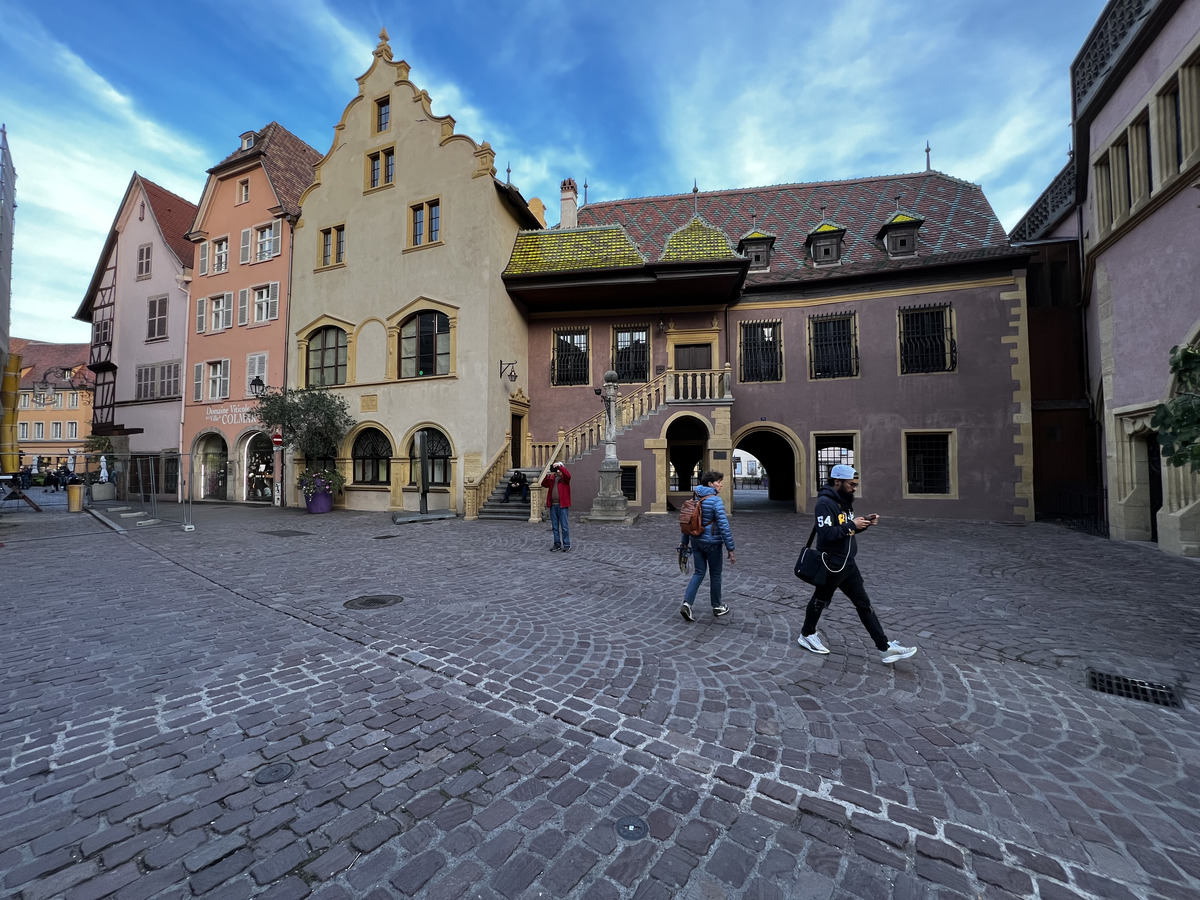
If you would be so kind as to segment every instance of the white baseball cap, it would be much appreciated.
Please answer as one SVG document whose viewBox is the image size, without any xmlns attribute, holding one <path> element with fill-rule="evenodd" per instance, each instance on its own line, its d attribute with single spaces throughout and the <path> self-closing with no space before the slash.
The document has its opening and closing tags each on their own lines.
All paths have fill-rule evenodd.
<svg viewBox="0 0 1200 900">
<path fill-rule="evenodd" d="M 830 471 L 830 477 L 837 480 L 849 480 L 857 477 L 857 471 L 850 465 L 839 464 L 832 467 Z"/>
</svg>

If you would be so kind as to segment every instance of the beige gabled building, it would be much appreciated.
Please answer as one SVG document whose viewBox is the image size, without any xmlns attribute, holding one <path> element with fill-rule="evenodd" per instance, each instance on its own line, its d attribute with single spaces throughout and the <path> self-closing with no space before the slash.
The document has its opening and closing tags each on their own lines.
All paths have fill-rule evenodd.
<svg viewBox="0 0 1200 900">
<path fill-rule="evenodd" d="M 409 80 L 409 64 L 393 58 L 385 30 L 335 130 L 332 146 L 316 166 L 314 184 L 300 197 L 301 219 L 296 223 L 289 330 L 297 352 L 289 354 L 289 386 L 332 385 L 349 400 L 357 425 L 344 441 L 336 462 L 348 479 L 345 494 L 336 501 L 351 509 L 396 510 L 419 508 L 414 439 L 422 431 L 429 450 L 427 507 L 472 514 L 474 490 L 483 475 L 523 463 L 519 456 L 528 427 L 526 326 L 501 277 L 519 230 L 543 227 L 517 189 L 496 179 L 492 147 L 456 132 L 453 117 L 433 115 L 430 95 Z"/>
</svg>

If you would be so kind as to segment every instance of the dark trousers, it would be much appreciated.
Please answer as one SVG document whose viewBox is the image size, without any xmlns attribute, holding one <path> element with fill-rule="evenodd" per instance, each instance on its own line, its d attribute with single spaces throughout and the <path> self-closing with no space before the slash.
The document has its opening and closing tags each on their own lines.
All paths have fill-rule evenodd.
<svg viewBox="0 0 1200 900">
<path fill-rule="evenodd" d="M 874 611 L 856 563 L 851 560 L 840 573 L 829 573 L 828 579 L 824 585 L 817 587 L 807 606 L 805 618 L 801 634 L 810 635 L 816 631 L 819 618 L 821 614 L 831 601 L 835 591 L 840 589 L 853 603 L 863 624 L 879 650 L 885 650 L 888 646 L 888 639 Z"/>
</svg>

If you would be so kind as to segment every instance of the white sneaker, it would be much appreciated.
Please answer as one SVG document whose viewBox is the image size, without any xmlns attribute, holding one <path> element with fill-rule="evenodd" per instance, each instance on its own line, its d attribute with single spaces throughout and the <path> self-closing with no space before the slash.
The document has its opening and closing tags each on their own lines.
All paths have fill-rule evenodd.
<svg viewBox="0 0 1200 900">
<path fill-rule="evenodd" d="M 917 651 L 917 647 L 908 647 L 902 646 L 899 642 L 892 640 L 886 650 L 881 651 L 883 663 L 888 664 L 914 656 Z"/>
<path fill-rule="evenodd" d="M 828 654 L 830 651 L 822 642 L 818 634 L 815 632 L 811 635 L 806 636 L 802 634 L 797 638 L 797 643 L 804 648 L 818 654 Z"/>
</svg>

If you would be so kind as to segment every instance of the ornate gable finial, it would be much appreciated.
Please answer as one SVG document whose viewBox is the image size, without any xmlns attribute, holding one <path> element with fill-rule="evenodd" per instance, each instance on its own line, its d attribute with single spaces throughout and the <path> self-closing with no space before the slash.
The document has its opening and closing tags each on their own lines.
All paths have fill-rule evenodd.
<svg viewBox="0 0 1200 900">
<path fill-rule="evenodd" d="M 930 171 L 931 167 L 930 158 L 931 148 L 928 140 L 927 140 L 925 149 L 926 161 L 926 171 Z"/>
<path fill-rule="evenodd" d="M 389 43 L 389 36 L 385 26 L 379 33 L 379 42 L 374 51 L 374 55 L 388 60 L 392 60 L 392 52 Z"/>
<path fill-rule="evenodd" d="M 698 218 L 698 182 L 695 178 L 692 192 L 693 194 L 693 208 L 694 218 Z"/>
</svg>

